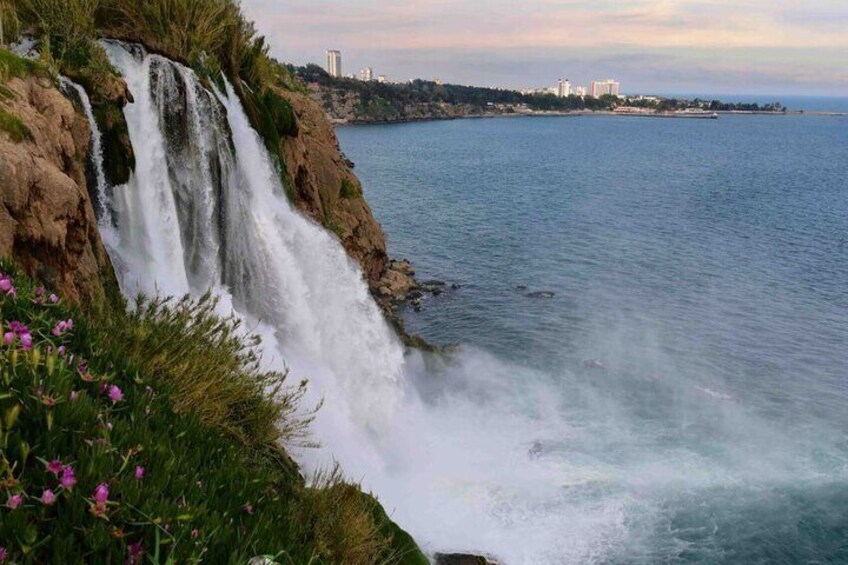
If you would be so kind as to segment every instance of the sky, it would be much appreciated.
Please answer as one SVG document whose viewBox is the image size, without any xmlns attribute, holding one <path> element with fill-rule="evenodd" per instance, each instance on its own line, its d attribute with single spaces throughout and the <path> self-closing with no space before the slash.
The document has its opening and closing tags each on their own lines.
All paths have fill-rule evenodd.
<svg viewBox="0 0 848 565">
<path fill-rule="evenodd" d="M 345 75 L 367 66 L 395 81 L 413 78 L 438 79 L 452 83 L 513 88 L 554 86 L 559 78 L 568 78 L 573 85 L 585 85 L 591 80 L 614 78 L 622 82 L 622 91 L 629 94 L 760 94 L 848 96 L 848 0 L 408 0 L 241 0 L 245 10 L 268 39 L 275 57 L 294 64 L 317 63 L 326 67 L 326 49 L 341 50 Z"/>
</svg>

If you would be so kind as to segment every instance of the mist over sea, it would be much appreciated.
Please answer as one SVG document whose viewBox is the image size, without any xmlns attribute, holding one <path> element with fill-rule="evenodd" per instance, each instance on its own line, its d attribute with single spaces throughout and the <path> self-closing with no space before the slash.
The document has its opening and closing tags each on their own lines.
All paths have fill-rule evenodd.
<svg viewBox="0 0 848 565">
<path fill-rule="evenodd" d="M 456 494 L 447 517 L 461 516 L 464 505 L 485 508 L 487 520 L 455 520 L 441 528 L 438 513 L 403 507 L 415 497 L 384 489 L 400 520 L 422 539 L 457 540 L 456 549 L 501 551 L 508 563 L 848 563 L 848 141 L 848 118 L 803 116 L 723 116 L 718 120 L 649 119 L 630 117 L 513 118 L 339 128 L 341 149 L 354 161 L 368 200 L 389 238 L 390 254 L 413 260 L 420 279 L 436 278 L 461 287 L 424 300 L 422 312 L 405 312 L 407 328 L 437 343 L 462 343 L 462 367 L 431 374 L 416 384 L 431 413 L 446 413 L 441 429 L 422 432 L 422 442 L 456 444 L 454 451 L 421 449 L 422 469 L 432 471 L 428 481 Z M 844 106 L 778 97 L 788 108 L 840 111 Z M 456 470 L 444 458 L 479 460 L 478 477 Z M 550 299 L 527 296 L 537 290 L 556 293 Z M 475 459 L 477 452 L 508 455 Z M 488 432 L 471 434 L 475 422 Z"/>
</svg>

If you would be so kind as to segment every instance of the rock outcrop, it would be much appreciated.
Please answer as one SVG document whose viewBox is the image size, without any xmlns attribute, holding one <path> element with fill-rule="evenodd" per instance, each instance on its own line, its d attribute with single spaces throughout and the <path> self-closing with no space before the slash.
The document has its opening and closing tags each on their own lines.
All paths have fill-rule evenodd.
<svg viewBox="0 0 848 565">
<path fill-rule="evenodd" d="M 301 211 L 337 235 L 350 256 L 359 263 L 372 291 L 376 291 L 387 270 L 388 260 L 384 235 L 363 195 L 361 184 L 351 169 L 348 162 L 341 153 L 336 135 L 322 108 L 305 94 L 280 90 L 276 93 L 289 102 L 294 110 L 298 124 L 296 135 L 282 137 L 281 150 L 292 190 L 294 203 Z"/>
<path fill-rule="evenodd" d="M 435 556 L 436 565 L 499 565 L 495 558 L 470 554 L 457 553 L 447 554 L 437 553 Z"/>
<path fill-rule="evenodd" d="M 22 140 L 0 129 L 0 256 L 11 258 L 30 275 L 61 291 L 68 299 L 80 302 L 103 298 L 108 285 L 114 281 L 114 275 L 97 227 L 95 215 L 86 185 L 85 163 L 90 137 L 89 123 L 60 92 L 50 77 L 38 76 L 13 77 L 4 84 L 0 98 L 0 109 L 23 125 L 27 134 Z"/>
</svg>

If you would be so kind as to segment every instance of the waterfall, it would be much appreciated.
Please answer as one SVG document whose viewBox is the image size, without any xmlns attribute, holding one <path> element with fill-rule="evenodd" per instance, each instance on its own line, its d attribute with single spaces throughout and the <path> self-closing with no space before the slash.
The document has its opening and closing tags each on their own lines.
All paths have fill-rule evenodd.
<svg viewBox="0 0 848 565">
<path fill-rule="evenodd" d="M 65 77 L 60 77 L 61 86 L 66 90 L 71 89 L 75 94 L 79 101 L 91 127 L 91 135 L 89 151 L 91 158 L 93 179 L 95 184 L 95 212 L 100 223 L 107 226 L 112 225 L 112 218 L 111 211 L 108 205 L 109 197 L 108 192 L 109 188 L 104 169 L 103 160 L 102 136 L 94 116 L 92 106 L 88 95 L 84 88 Z"/>
<path fill-rule="evenodd" d="M 467 351 L 458 359 L 425 364 L 440 366 L 437 372 L 425 371 L 421 354 L 405 352 L 371 297 L 361 272 L 334 237 L 293 209 L 286 199 L 279 173 L 229 83 L 221 90 L 207 89 L 192 70 L 135 46 L 104 42 L 110 60 L 126 80 L 135 101 L 124 109 L 137 165 L 127 185 L 114 188 L 108 200 L 115 221 L 102 229 L 124 293 L 199 294 L 211 289 L 263 337 L 263 356 L 271 369 L 289 368 L 295 379 L 309 378 L 310 401 L 325 401 L 312 430 L 323 449 L 294 452 L 307 471 L 339 461 L 347 474 L 375 492 L 391 515 L 428 550 L 487 550 L 514 563 L 541 559 L 539 550 L 561 563 L 565 556 L 584 556 L 598 536 L 606 536 L 618 526 L 617 500 L 595 521 L 577 522 L 576 515 L 594 511 L 592 499 L 563 509 L 558 505 L 560 468 L 540 461 L 528 467 L 527 444 L 543 429 L 563 428 L 555 412 L 556 396 L 538 373 L 503 364 L 484 352 Z M 612 527 L 601 525 L 610 515 Z"/>
<path fill-rule="evenodd" d="M 228 83 L 225 92 L 210 92 L 190 69 L 159 56 L 107 42 L 108 54 L 127 82 L 136 100 L 124 110 L 138 165 L 127 185 L 115 188 L 113 201 L 117 230 L 112 245 L 128 272 L 121 281 L 126 292 L 144 291 L 170 294 L 201 293 L 212 288 L 228 296 L 237 312 L 272 327 L 289 363 L 298 363 L 311 379 L 335 378 L 344 392 L 345 403 L 363 425 L 377 428 L 390 418 L 402 397 L 403 350 L 373 302 L 360 272 L 338 243 L 320 227 L 298 214 L 287 202 L 279 174 Z"/>
</svg>

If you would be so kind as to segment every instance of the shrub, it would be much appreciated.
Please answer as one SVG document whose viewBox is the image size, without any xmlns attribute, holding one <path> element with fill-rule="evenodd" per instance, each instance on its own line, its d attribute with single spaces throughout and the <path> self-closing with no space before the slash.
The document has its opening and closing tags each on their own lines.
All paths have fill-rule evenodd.
<svg viewBox="0 0 848 565">
<path fill-rule="evenodd" d="M 33 74 L 38 74 L 47 75 L 46 69 L 38 63 L 18 56 L 6 49 L 0 48 L 0 81 L 6 81 L 15 77 L 21 78 Z"/>
<path fill-rule="evenodd" d="M 18 16 L 21 22 L 32 27 L 49 45 L 49 52 L 55 60 L 66 64 L 59 66 L 80 65 L 89 59 L 92 40 L 95 35 L 95 15 L 100 6 L 100 0 L 17 0 Z"/>
<path fill-rule="evenodd" d="M 101 345 L 106 349 L 117 348 L 148 377 L 171 385 L 179 393 L 173 405 L 178 412 L 197 414 L 207 424 L 218 428 L 250 446 L 262 446 L 280 441 L 301 445 L 308 444 L 307 431 L 311 416 L 297 417 L 298 403 L 305 391 L 306 383 L 302 382 L 294 389 L 284 387 L 286 374 L 261 371 L 259 358 L 255 350 L 260 340 L 254 336 L 244 337 L 240 321 L 234 318 L 222 319 L 215 315 L 216 300 L 210 293 L 195 301 L 188 297 L 177 300 L 137 298 L 132 308 L 126 313 L 105 312 L 95 318 L 102 332 L 98 332 Z"/>
<path fill-rule="evenodd" d="M 20 24 L 16 10 L 12 4 L 4 0 L 0 0 L 0 28 L 2 28 L 2 36 L 0 36 L 0 45 L 11 43 L 18 39 L 20 28 Z"/>
<path fill-rule="evenodd" d="M 104 563 L 173 563 L 177 562 L 244 563 L 257 556 L 268 556 L 272 563 L 416 563 L 424 557 L 402 531 L 381 516 L 376 502 L 344 482 L 337 470 L 307 489 L 277 444 L 259 445 L 272 436 L 241 411 L 250 408 L 271 417 L 300 422 L 286 402 L 296 403 L 299 393 L 271 387 L 283 395 L 269 395 L 264 386 L 281 382 L 280 376 L 259 374 L 251 343 L 239 339 L 234 321 L 215 319 L 211 296 L 199 301 L 140 301 L 130 314 L 111 311 L 115 322 L 107 322 L 110 308 L 103 304 L 88 310 L 101 314 L 84 315 L 23 277 L 9 273 L 9 265 L 0 263 L 0 541 L 11 562 Z M 222 415 L 234 413 L 241 423 L 228 426 Z M 211 374 L 212 387 L 198 381 L 203 372 Z M 225 372 L 236 384 L 222 391 Z M 208 400 L 197 397 L 200 389 L 210 392 Z M 289 428 L 299 438 L 301 422 Z M 271 408 L 272 398 L 284 404 Z M 258 377 L 261 386 L 247 380 Z"/>
<path fill-rule="evenodd" d="M 340 191 L 340 197 L 345 199 L 349 199 L 356 198 L 362 195 L 362 191 L 361 187 L 358 183 L 347 178 L 343 178 L 341 182 Z"/>
</svg>

